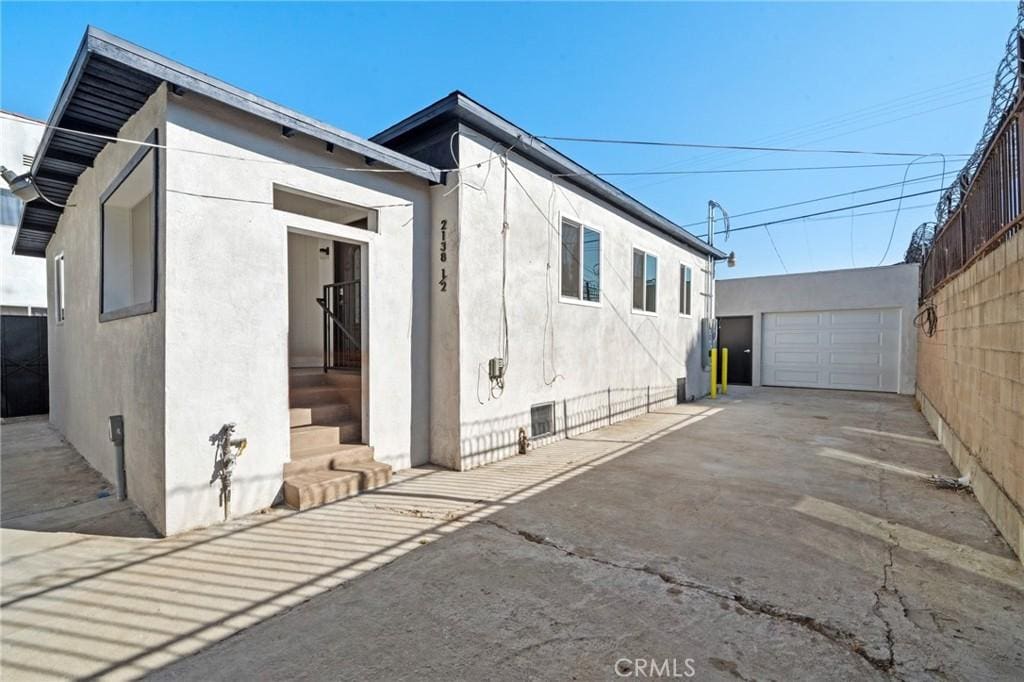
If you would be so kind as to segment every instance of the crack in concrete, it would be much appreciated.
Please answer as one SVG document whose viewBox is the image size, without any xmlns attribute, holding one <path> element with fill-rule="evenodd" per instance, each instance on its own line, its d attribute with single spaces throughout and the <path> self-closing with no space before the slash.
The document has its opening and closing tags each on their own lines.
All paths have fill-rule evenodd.
<svg viewBox="0 0 1024 682">
<path fill-rule="evenodd" d="M 582 555 L 547 538 L 526 530 L 511 528 L 491 519 L 484 519 L 479 522 L 487 524 L 536 544 L 556 550 L 574 559 L 592 562 L 622 570 L 636 572 L 656 577 L 669 584 L 734 602 L 748 612 L 791 623 L 816 633 L 833 643 L 844 647 L 864 660 L 879 671 L 891 675 L 893 666 L 892 658 L 882 659 L 867 652 L 863 644 L 854 634 L 820 621 L 810 616 L 790 611 L 765 601 L 725 589 L 672 575 L 646 565 L 630 565 L 590 555 Z"/>
</svg>

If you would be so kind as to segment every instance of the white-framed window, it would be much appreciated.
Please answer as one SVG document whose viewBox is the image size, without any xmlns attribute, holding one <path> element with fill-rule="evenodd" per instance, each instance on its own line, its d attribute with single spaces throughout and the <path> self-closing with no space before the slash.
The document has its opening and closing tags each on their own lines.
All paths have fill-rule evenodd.
<svg viewBox="0 0 1024 682">
<path fill-rule="evenodd" d="M 156 308 L 156 255 L 158 208 L 157 203 L 158 149 L 142 146 L 101 196 L 101 263 L 100 322 L 153 312 Z M 156 143 L 156 130 L 146 140 Z"/>
<path fill-rule="evenodd" d="M 601 233 L 597 230 L 565 218 L 561 222 L 561 297 L 568 299 L 573 299 L 593 303 L 600 303 L 601 290 Z"/>
<path fill-rule="evenodd" d="M 657 257 L 640 249 L 633 248 L 632 280 L 633 284 L 632 306 L 633 310 L 652 313 L 656 313 L 657 289 Z"/>
<path fill-rule="evenodd" d="M 57 254 L 54 260 L 54 319 L 59 324 L 64 322 L 65 318 L 65 257 L 63 252 Z"/>
<path fill-rule="evenodd" d="M 690 316 L 692 313 L 692 268 L 686 265 L 680 265 L 680 307 L 679 311 L 681 315 Z"/>
</svg>

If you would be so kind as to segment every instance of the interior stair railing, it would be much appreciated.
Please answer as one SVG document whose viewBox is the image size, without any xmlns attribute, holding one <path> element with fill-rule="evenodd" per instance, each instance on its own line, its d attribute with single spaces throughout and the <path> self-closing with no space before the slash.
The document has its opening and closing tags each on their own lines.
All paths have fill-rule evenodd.
<svg viewBox="0 0 1024 682">
<path fill-rule="evenodd" d="M 315 300 L 324 313 L 323 334 L 323 360 L 325 373 L 331 369 L 360 369 L 361 363 L 360 280 L 351 280 L 343 282 L 328 284 L 323 286 L 323 297 Z"/>
</svg>

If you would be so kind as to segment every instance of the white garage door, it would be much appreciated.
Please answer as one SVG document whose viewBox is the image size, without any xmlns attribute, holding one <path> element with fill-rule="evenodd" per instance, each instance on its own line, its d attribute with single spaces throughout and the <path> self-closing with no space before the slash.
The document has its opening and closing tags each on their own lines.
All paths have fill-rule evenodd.
<svg viewBox="0 0 1024 682">
<path fill-rule="evenodd" d="M 788 313 L 765 313 L 763 319 L 762 385 L 897 392 L 899 387 L 900 323 L 900 309 L 873 309 Z"/>
</svg>

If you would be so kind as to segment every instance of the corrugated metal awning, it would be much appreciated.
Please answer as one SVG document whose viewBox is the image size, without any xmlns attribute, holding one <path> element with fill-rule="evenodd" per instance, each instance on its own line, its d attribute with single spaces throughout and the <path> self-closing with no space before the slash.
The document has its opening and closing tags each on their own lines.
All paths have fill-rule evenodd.
<svg viewBox="0 0 1024 682">
<path fill-rule="evenodd" d="M 242 111 L 276 123 L 292 132 L 307 135 L 335 147 L 359 154 L 370 162 L 377 162 L 432 182 L 443 182 L 443 171 L 382 146 L 310 118 L 206 75 L 93 27 L 88 27 L 49 120 L 31 171 L 40 190 L 55 203 L 65 205 L 82 172 L 92 165 L 99 152 L 112 141 L 97 136 L 115 137 L 125 123 L 165 81 L 184 92 L 195 92 Z M 42 256 L 64 210 L 41 199 L 26 204 L 13 249 L 16 255 Z"/>
</svg>

